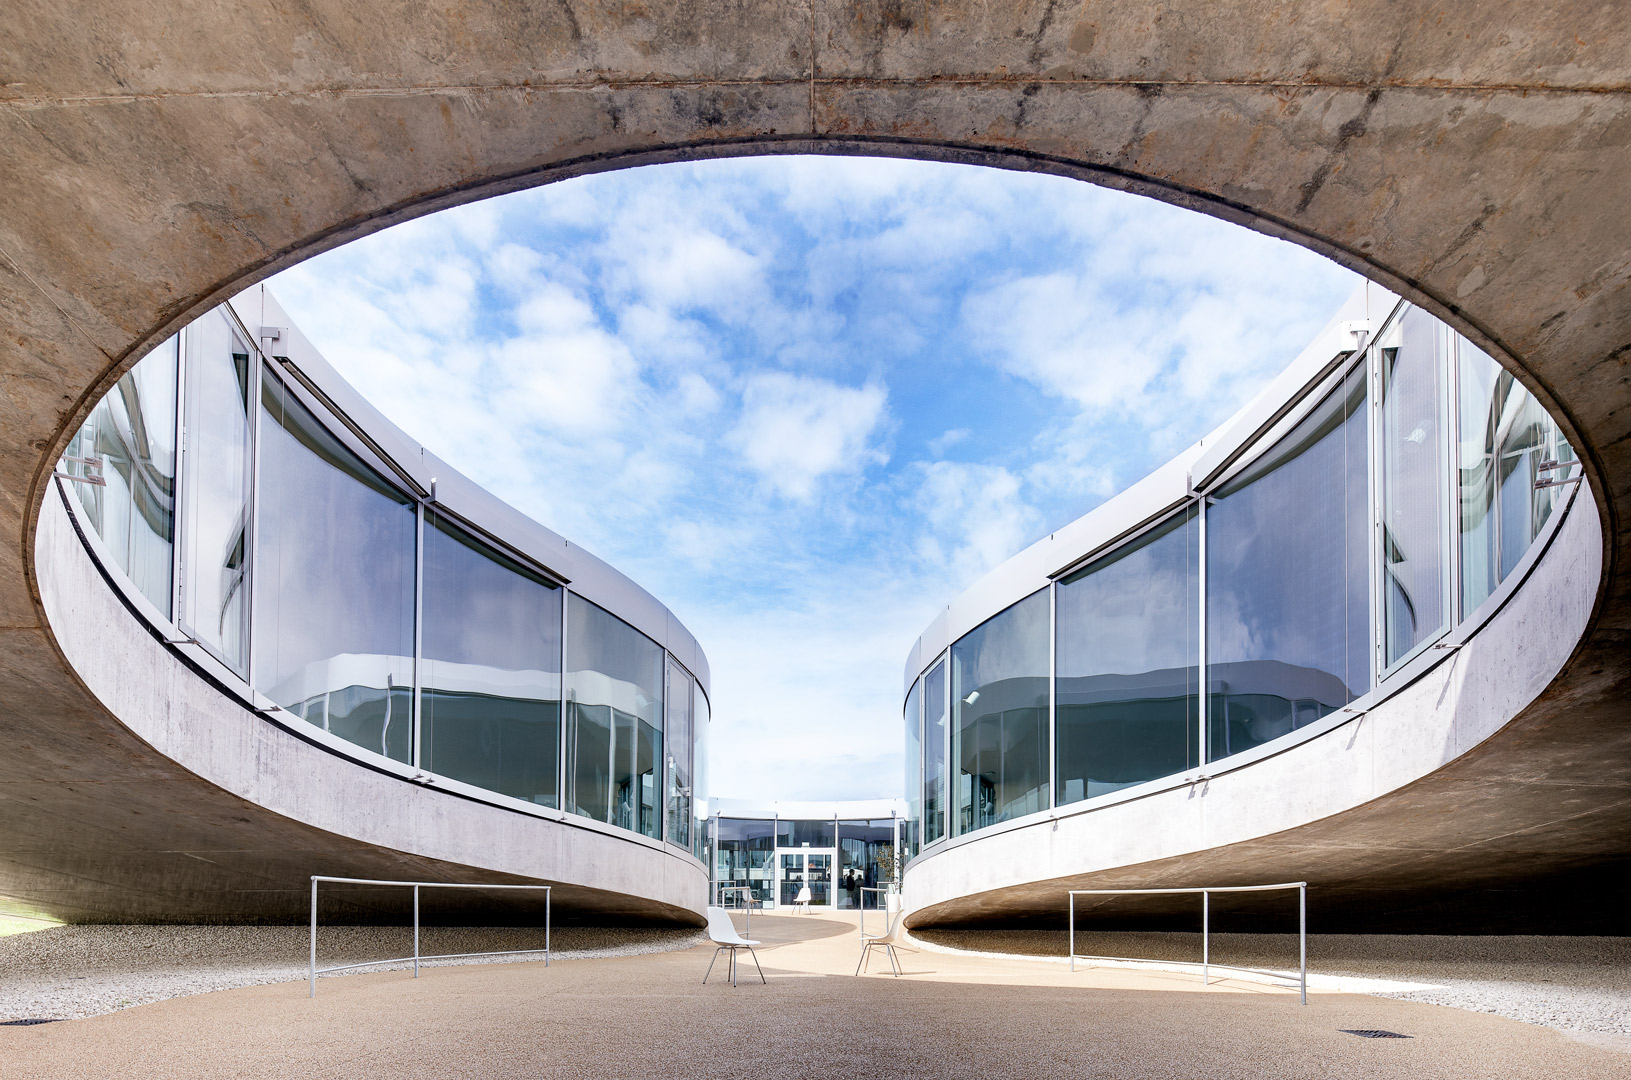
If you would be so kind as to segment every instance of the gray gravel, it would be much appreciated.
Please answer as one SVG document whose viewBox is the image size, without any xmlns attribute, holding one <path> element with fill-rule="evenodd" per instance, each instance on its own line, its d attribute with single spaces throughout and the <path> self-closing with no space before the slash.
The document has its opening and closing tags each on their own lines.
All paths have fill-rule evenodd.
<svg viewBox="0 0 1631 1080">
<path fill-rule="evenodd" d="M 1308 938 L 1310 973 L 1426 984 L 1428 988 L 1376 994 L 1489 1013 L 1567 1031 L 1631 1037 L 1631 937 L 1327 935 Z M 1202 948 L 1199 934 L 1155 933 L 1077 933 L 1077 953 L 1178 962 L 1197 962 Z M 913 935 L 939 946 L 985 952 L 1062 957 L 1067 954 L 1067 935 L 1061 931 L 967 931 L 925 930 Z M 1210 953 L 1214 963 L 1283 970 L 1296 965 L 1296 935 L 1213 934 Z"/>
<path fill-rule="evenodd" d="M 0 1019 L 88 1017 L 169 998 L 245 986 L 307 979 L 309 948 L 308 928 L 284 926 L 118 926 L 61 926 L 0 938 Z M 701 930 L 555 927 L 551 934 L 551 959 L 633 955 L 690 948 L 706 940 Z M 319 929 L 319 965 L 329 966 L 411 954 L 411 931 L 405 928 L 327 926 Z M 421 954 L 543 948 L 542 929 L 482 928 L 423 928 Z M 538 960 L 541 955 L 426 961 L 422 966 Z M 397 970 L 412 964 L 371 966 L 364 971 Z"/>
</svg>

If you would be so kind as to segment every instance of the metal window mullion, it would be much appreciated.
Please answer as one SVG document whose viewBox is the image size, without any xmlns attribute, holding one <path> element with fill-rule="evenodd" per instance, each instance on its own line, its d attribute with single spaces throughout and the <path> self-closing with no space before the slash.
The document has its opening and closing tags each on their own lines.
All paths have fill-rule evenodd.
<svg viewBox="0 0 1631 1080">
<path fill-rule="evenodd" d="M 411 764 L 416 772 L 422 771 L 422 717 L 424 577 L 426 545 L 426 503 L 422 500 L 416 500 L 416 536 L 415 553 L 412 678 L 412 697 L 410 709 L 410 750 Z M 388 685 L 387 696 L 391 692 Z"/>
<path fill-rule="evenodd" d="M 561 586 L 560 656 L 560 720 L 557 738 L 558 752 L 558 785 L 557 798 L 558 808 L 565 814 L 568 806 L 567 785 L 569 764 L 568 759 L 569 747 L 575 750 L 576 739 L 568 739 L 568 724 L 576 725 L 577 719 L 575 707 L 569 709 L 570 693 L 567 684 L 567 649 L 569 590 Z"/>
<path fill-rule="evenodd" d="M 254 622 L 256 592 L 259 587 L 259 575 L 256 571 L 258 556 L 258 525 L 260 513 L 261 434 L 260 427 L 264 372 L 266 361 L 260 345 L 260 338 L 255 337 L 250 359 L 254 370 L 253 377 L 249 380 L 246 422 L 250 440 L 249 513 L 246 529 L 244 563 L 243 571 L 247 579 L 245 611 L 242 617 L 242 637 L 245 655 L 244 670 L 247 682 L 253 693 L 257 673 Z M 325 704 L 325 727 L 327 722 L 327 710 Z"/>
<path fill-rule="evenodd" d="M 1368 414 L 1369 452 L 1367 456 L 1369 477 L 1368 510 L 1371 526 L 1368 544 L 1372 640 L 1370 650 L 1372 688 L 1379 686 L 1385 670 L 1386 628 L 1384 495 L 1385 461 L 1383 410 L 1382 336 L 1377 334 L 1367 352 Z"/>
<path fill-rule="evenodd" d="M 1456 541 L 1459 530 L 1458 496 L 1459 486 L 1455 472 L 1456 456 L 1456 403 L 1455 360 L 1457 345 L 1454 334 L 1447 325 L 1440 323 L 1438 328 L 1439 340 L 1444 347 L 1439 350 L 1438 363 L 1442 390 L 1439 411 L 1441 425 L 1440 446 L 1440 474 L 1443 479 L 1444 491 L 1440 502 L 1446 525 L 1439 531 L 1444 570 L 1441 591 L 1441 626 L 1438 636 L 1443 637 L 1458 621 L 1459 571 L 1459 545 Z"/>
<path fill-rule="evenodd" d="M 184 563 L 183 548 L 185 533 L 183 527 L 190 460 L 186 419 L 187 346 L 191 330 L 184 328 L 177 333 L 176 410 L 176 440 L 175 495 L 173 508 L 171 568 L 172 572 L 171 603 L 171 620 L 179 629 L 188 624 L 183 613 L 183 585 Z"/>
</svg>

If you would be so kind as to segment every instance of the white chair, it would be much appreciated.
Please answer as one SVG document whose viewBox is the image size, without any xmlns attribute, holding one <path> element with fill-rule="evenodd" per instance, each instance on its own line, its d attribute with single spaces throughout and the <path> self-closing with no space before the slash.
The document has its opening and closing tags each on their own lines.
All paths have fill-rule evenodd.
<svg viewBox="0 0 1631 1080">
<path fill-rule="evenodd" d="M 902 974 L 897 958 L 894 946 L 903 931 L 903 914 L 900 894 L 892 893 L 886 896 L 887 923 L 883 934 L 862 934 L 862 952 L 855 974 L 859 976 L 867 964 L 872 950 L 880 947 L 885 950 L 895 976 Z"/>
<path fill-rule="evenodd" d="M 729 962 L 730 980 L 733 986 L 737 986 L 737 953 L 742 949 L 749 951 L 761 976 L 762 983 L 766 981 L 753 948 L 761 942 L 742 938 L 736 931 L 729 914 L 724 908 L 711 906 L 706 908 L 708 923 L 708 936 L 717 947 L 703 980 L 705 985 L 720 951 L 729 951 Z"/>
<path fill-rule="evenodd" d="M 807 885 L 801 887 L 796 896 L 794 903 L 795 911 L 803 911 L 807 913 L 812 897 L 811 888 Z"/>
</svg>

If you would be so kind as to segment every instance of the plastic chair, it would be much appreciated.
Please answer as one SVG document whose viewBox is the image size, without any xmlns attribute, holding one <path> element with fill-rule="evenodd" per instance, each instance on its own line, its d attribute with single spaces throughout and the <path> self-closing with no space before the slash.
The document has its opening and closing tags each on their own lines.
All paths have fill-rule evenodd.
<svg viewBox="0 0 1631 1080">
<path fill-rule="evenodd" d="M 742 938 L 736 931 L 729 914 L 723 907 L 709 906 L 706 910 L 708 922 L 708 936 L 717 947 L 702 981 L 706 983 L 720 952 L 729 950 L 729 963 L 730 980 L 733 987 L 737 985 L 737 953 L 742 949 L 749 951 L 761 976 L 762 982 L 766 982 L 753 947 L 761 942 Z"/>
<path fill-rule="evenodd" d="M 859 976 L 868 963 L 871 951 L 876 948 L 883 948 L 891 964 L 893 974 L 898 977 L 903 973 L 899 965 L 894 946 L 903 930 L 903 915 L 900 894 L 888 894 L 886 900 L 886 910 L 889 918 L 883 934 L 863 934 L 862 951 L 855 974 Z"/>
<path fill-rule="evenodd" d="M 795 898 L 794 905 L 796 911 L 803 911 L 807 913 L 812 896 L 811 888 L 807 885 L 801 887 Z"/>
</svg>

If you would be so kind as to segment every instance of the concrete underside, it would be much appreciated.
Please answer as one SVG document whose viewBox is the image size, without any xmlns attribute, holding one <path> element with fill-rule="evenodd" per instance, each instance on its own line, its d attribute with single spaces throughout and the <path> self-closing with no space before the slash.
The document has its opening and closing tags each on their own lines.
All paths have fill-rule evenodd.
<svg viewBox="0 0 1631 1080">
<path fill-rule="evenodd" d="M 161 897 L 179 880 L 194 895 L 256 879 L 285 892 L 310 870 L 309 849 L 349 872 L 432 872 L 415 856 L 319 832 L 235 796 L 155 753 L 105 710 L 69 666 L 42 612 L 33 542 L 53 463 L 90 405 L 150 346 L 229 294 L 310 255 L 420 213 L 565 177 L 650 162 L 757 153 L 870 153 L 1051 171 L 1168 200 L 1308 245 L 1420 302 L 1502 358 L 1556 415 L 1586 462 L 1606 545 L 1601 589 L 1587 631 L 1559 676 L 1518 719 L 1467 757 L 1409 787 L 1403 828 L 1432 820 L 1439 845 L 1387 880 L 1385 904 L 1400 912 L 1479 909 L 1564 922 L 1593 891 L 1624 890 L 1631 843 L 1631 438 L 1631 28 L 1612 4 L 1491 1 L 1454 13 L 1434 3 L 1369 0 L 1333 5 L 1191 0 L 1144 5 L 833 0 L 645 6 L 585 0 L 555 6 L 318 1 L 283 10 L 229 3 L 16 2 L 0 43 L 0 536 L 0 847 L 0 892 L 69 918 L 189 918 L 187 909 L 115 903 L 121 894 Z M 1307 828 L 1363 866 L 1382 821 L 1361 810 Z M 1484 840 L 1538 830 L 1556 842 L 1492 871 L 1457 854 Z M 1218 850 L 1164 872 L 1259 877 L 1262 870 Z M 1509 795 L 1474 814 L 1461 813 L 1466 790 L 1485 779 Z"/>
</svg>

